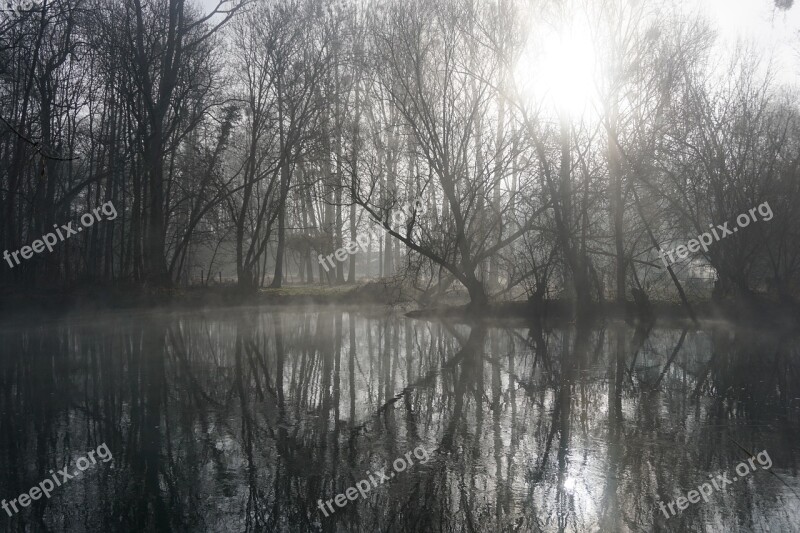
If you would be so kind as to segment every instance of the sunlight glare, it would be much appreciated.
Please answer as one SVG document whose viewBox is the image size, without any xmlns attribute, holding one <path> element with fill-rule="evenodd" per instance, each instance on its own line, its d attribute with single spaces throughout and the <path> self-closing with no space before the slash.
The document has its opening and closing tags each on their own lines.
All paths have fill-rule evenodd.
<svg viewBox="0 0 800 533">
<path fill-rule="evenodd" d="M 532 29 L 527 48 L 518 61 L 515 71 L 515 81 L 522 92 L 536 101 L 543 101 L 554 106 L 559 113 L 566 112 L 573 116 L 580 116 L 585 110 L 587 105 L 595 99 L 595 77 L 597 73 L 597 57 L 588 26 L 575 20 L 558 28 L 540 26 Z"/>
</svg>

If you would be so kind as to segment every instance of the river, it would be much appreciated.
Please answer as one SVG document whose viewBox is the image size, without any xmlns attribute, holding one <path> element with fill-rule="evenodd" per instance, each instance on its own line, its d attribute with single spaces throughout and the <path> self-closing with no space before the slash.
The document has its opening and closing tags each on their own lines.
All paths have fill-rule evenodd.
<svg viewBox="0 0 800 533">
<path fill-rule="evenodd" d="M 710 322 L 698 330 L 665 324 L 636 328 L 622 322 L 604 322 L 582 332 L 567 324 L 541 328 L 521 321 L 462 324 L 406 318 L 401 312 L 381 307 L 280 307 L 220 308 L 196 312 L 136 311 L 88 315 L 38 324 L 6 323 L 0 330 L 0 497 L 10 501 L 50 476 L 105 443 L 114 459 L 94 463 L 44 497 L 13 513 L 0 511 L 0 531 L 321 531 L 452 532 L 799 531 L 800 503 L 798 477 L 800 401 L 797 335 Z M 674 513 L 661 507 L 725 473 L 737 479 Z M 756 457 L 746 475 L 735 476 L 737 464 Z M 385 468 L 392 478 L 375 483 L 376 473 Z M 346 491 L 361 482 L 362 493 Z"/>
</svg>

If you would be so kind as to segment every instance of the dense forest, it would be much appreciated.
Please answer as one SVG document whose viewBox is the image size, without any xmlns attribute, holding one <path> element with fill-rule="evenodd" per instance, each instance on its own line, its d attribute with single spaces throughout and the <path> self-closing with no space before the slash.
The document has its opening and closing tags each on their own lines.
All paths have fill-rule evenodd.
<svg viewBox="0 0 800 533">
<path fill-rule="evenodd" d="M 0 27 L 0 250 L 17 251 L 56 228 L 106 206 L 117 212 L 19 263 L 2 262 L 0 285 L 19 287 L 69 287 L 87 283 L 166 287 L 228 281 L 247 291 L 293 283 L 342 284 L 377 278 L 397 278 L 428 295 L 459 288 L 476 304 L 514 298 L 577 300 L 686 299 L 692 284 L 705 283 L 717 298 L 747 299 L 757 295 L 793 303 L 800 280 L 800 166 L 800 124 L 796 93 L 766 56 L 745 44 L 721 56 L 718 36 L 709 22 L 676 4 L 638 1 L 420 0 L 338 1 L 308 0 L 222 1 L 210 8 L 179 0 L 47 0 L 29 9 L 3 12 Z M 750 226 L 670 263 L 660 258 L 659 249 L 668 250 L 764 204 L 771 213 Z M 382 228 L 365 248 L 323 266 L 323 258 L 351 245 L 375 223 Z M 774 5 L 776 18 L 793 7 L 789 2 Z M 414 206 L 401 217 L 393 216 L 403 204 Z"/>
</svg>

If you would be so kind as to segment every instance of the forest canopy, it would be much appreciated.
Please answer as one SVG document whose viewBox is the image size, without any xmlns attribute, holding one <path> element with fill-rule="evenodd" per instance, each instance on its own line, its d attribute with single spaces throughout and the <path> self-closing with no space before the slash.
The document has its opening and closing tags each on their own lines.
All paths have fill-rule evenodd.
<svg viewBox="0 0 800 533">
<path fill-rule="evenodd" d="M 217 272 L 246 291 L 293 282 L 339 284 L 377 278 L 398 278 L 427 295 L 458 287 L 475 303 L 516 298 L 570 298 L 576 301 L 682 298 L 694 279 L 713 283 L 714 296 L 744 298 L 757 294 L 793 302 L 800 282 L 799 193 L 800 135 L 796 91 L 765 54 L 744 43 L 720 56 L 720 37 L 712 21 L 674 1 L 389 0 L 361 1 L 285 0 L 222 1 L 210 8 L 182 0 L 53 0 L 0 18 L 0 250 L 17 250 L 60 225 L 111 202 L 120 216 L 102 221 L 15 268 L 0 268 L 0 285 L 65 287 L 80 283 L 128 283 L 161 286 L 209 282 Z M 657 255 L 765 202 L 775 215 L 668 267 Z M 318 259 L 352 243 L 375 222 L 386 230 L 371 246 L 326 269 Z M 425 207 L 394 223 L 392 210 L 419 199 Z M 776 17 L 792 9 L 792 2 L 775 1 Z"/>
</svg>

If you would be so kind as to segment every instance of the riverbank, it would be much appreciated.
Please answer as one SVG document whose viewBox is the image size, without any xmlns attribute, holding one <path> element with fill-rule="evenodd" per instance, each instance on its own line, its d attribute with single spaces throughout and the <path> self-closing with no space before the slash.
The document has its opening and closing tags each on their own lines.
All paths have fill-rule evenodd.
<svg viewBox="0 0 800 533">
<path fill-rule="evenodd" d="M 406 313 L 408 317 L 423 319 L 446 318 L 455 322 L 469 322 L 475 319 L 498 320 L 540 318 L 544 321 L 572 321 L 571 302 L 562 300 L 547 300 L 543 302 L 519 301 L 493 303 L 479 308 L 467 306 L 465 298 L 453 297 L 430 306 L 420 307 L 413 298 L 420 294 L 407 287 L 381 280 L 351 285 L 322 286 L 318 285 L 290 285 L 278 289 L 266 288 L 247 293 L 232 285 L 205 287 L 148 288 L 139 286 L 85 286 L 59 291 L 22 291 L 6 288 L 0 290 L 0 319 L 38 317 L 55 318 L 69 314 L 131 309 L 196 309 L 262 305 L 401 305 L 413 308 Z M 692 303 L 694 314 L 701 321 L 721 320 L 787 326 L 800 324 L 800 311 L 796 306 L 760 299 L 753 299 L 747 302 L 726 301 L 722 302 L 698 301 Z M 595 302 L 581 306 L 589 317 L 646 321 L 651 318 L 677 323 L 691 323 L 690 315 L 681 302 L 650 302 L 646 308 L 638 308 L 632 302 L 622 305 L 611 302 Z"/>
<path fill-rule="evenodd" d="M 561 300 L 547 300 L 538 304 L 528 301 L 501 302 L 478 309 L 466 305 L 429 307 L 408 311 L 407 317 L 423 319 L 446 318 L 450 321 L 468 323 L 476 318 L 501 321 L 538 317 L 544 322 L 568 322 L 573 321 L 572 302 Z M 800 322 L 800 310 L 798 306 L 761 299 L 752 299 L 746 303 L 729 300 L 720 302 L 708 301 L 692 301 L 692 309 L 697 320 L 703 322 L 725 321 L 783 328 L 797 327 Z M 649 302 L 646 309 L 637 308 L 633 301 L 622 305 L 612 302 L 596 302 L 581 304 L 582 310 L 590 321 L 603 319 L 636 320 L 644 322 L 657 319 L 662 323 L 685 324 L 690 326 L 693 322 L 685 306 L 678 302 L 662 302 Z"/>
<path fill-rule="evenodd" d="M 149 288 L 138 286 L 86 286 L 57 291 L 43 290 L 23 291 L 6 288 L 0 290 L 0 318 L 26 316 L 41 316 L 52 318 L 69 314 L 110 310 L 163 308 L 172 309 L 190 309 L 261 305 L 394 304 L 412 300 L 398 287 L 380 281 L 363 284 L 329 286 L 313 285 L 288 286 L 276 289 L 266 288 L 251 292 L 241 291 L 234 285 L 207 287 Z"/>
</svg>

